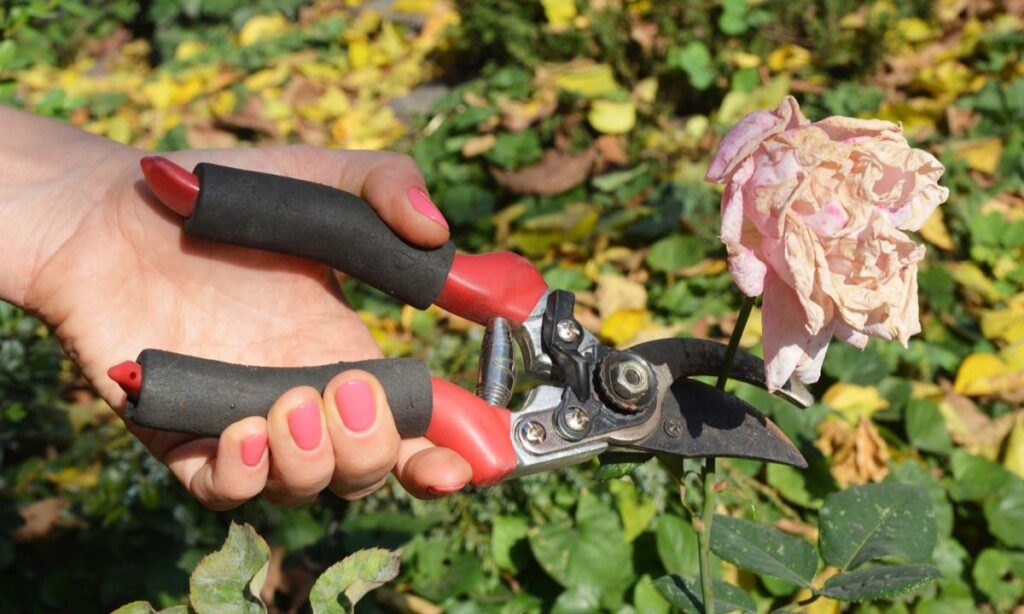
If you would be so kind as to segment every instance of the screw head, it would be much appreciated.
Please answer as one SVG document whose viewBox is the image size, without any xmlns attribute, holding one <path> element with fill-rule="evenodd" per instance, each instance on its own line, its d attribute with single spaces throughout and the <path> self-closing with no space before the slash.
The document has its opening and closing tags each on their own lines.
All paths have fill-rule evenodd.
<svg viewBox="0 0 1024 614">
<path fill-rule="evenodd" d="M 575 320 L 569 319 L 563 319 L 556 323 L 556 334 L 561 341 L 568 343 L 573 343 L 579 339 L 582 333 L 581 327 Z"/>
<path fill-rule="evenodd" d="M 564 416 L 564 423 L 565 427 L 574 432 L 578 433 L 588 430 L 590 423 L 590 417 L 580 408 L 574 408 L 567 410 Z"/>
<path fill-rule="evenodd" d="M 524 439 L 529 443 L 537 445 L 544 442 L 546 438 L 546 431 L 543 425 L 535 421 L 528 421 L 522 428 L 521 432 Z"/>
<path fill-rule="evenodd" d="M 678 438 L 682 435 L 683 429 L 682 424 L 677 420 L 673 419 L 669 419 L 664 422 L 663 427 L 666 434 L 673 439 Z"/>
<path fill-rule="evenodd" d="M 615 365 L 612 371 L 612 386 L 615 393 L 625 401 L 637 401 L 647 393 L 650 383 L 647 369 L 642 364 L 635 360 L 627 360 Z"/>
</svg>

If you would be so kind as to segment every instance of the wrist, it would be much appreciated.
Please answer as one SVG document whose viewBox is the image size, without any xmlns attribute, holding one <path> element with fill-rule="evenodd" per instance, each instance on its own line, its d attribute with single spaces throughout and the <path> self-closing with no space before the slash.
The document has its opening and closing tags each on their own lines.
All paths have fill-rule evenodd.
<svg viewBox="0 0 1024 614">
<path fill-rule="evenodd" d="M 0 299 L 34 311 L 38 306 L 29 304 L 29 292 L 36 273 L 75 232 L 86 215 L 105 201 L 110 182 L 103 180 L 138 156 L 134 149 L 88 133 L 57 121 L 34 116 L 0 106 L 0 125 L 4 126 L 5 137 L 0 143 Z"/>
</svg>

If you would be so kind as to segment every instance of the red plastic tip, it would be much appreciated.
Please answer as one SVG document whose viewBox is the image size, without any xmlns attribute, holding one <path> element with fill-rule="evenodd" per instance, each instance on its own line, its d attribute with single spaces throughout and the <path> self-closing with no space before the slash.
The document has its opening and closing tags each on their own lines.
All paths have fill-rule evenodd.
<svg viewBox="0 0 1024 614">
<path fill-rule="evenodd" d="M 176 213 L 184 217 L 189 217 L 194 210 L 200 190 L 198 177 L 167 159 L 159 156 L 146 156 L 139 161 L 148 185 L 159 200 Z"/>
<path fill-rule="evenodd" d="M 141 365 L 133 361 L 126 361 L 112 367 L 108 371 L 108 376 L 122 388 L 131 400 L 137 399 L 141 390 L 142 380 L 142 369 Z"/>
</svg>

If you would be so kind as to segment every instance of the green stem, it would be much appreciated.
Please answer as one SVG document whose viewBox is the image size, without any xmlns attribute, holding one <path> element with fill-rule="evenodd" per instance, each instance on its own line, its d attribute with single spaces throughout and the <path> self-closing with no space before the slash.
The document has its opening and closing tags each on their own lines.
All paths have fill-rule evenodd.
<svg viewBox="0 0 1024 614">
<path fill-rule="evenodd" d="M 715 613 L 712 565 L 710 543 L 711 532 L 716 503 L 716 457 L 706 457 L 702 469 L 703 493 L 704 493 L 699 542 L 699 563 L 705 614 Z M 738 346 L 754 304 L 754 299 L 746 296 L 737 317 L 736 324 L 732 332 L 723 361 L 723 367 L 716 384 L 719 389 L 724 389 L 729 377 Z"/>
</svg>

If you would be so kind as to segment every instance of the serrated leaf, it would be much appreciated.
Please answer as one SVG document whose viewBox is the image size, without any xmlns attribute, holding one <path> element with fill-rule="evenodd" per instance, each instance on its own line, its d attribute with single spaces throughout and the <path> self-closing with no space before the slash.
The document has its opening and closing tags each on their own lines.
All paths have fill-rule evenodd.
<svg viewBox="0 0 1024 614">
<path fill-rule="evenodd" d="M 620 480 L 609 484 L 609 490 L 614 494 L 617 506 L 623 526 L 626 541 L 633 542 L 638 536 L 644 532 L 654 517 L 656 512 L 655 502 L 649 497 L 641 497 L 632 482 Z"/>
<path fill-rule="evenodd" d="M 492 557 L 499 568 L 517 572 L 517 566 L 513 558 L 513 547 L 527 536 L 529 526 L 526 518 L 518 516 L 507 516 L 499 515 L 494 517 L 492 522 L 491 545 Z"/>
<path fill-rule="evenodd" d="M 671 574 L 655 580 L 655 585 L 672 606 L 681 610 L 687 614 L 705 614 L 700 581 L 694 577 Z M 756 605 L 752 597 L 740 588 L 726 582 L 716 579 L 713 584 L 715 612 L 720 613 L 736 612 L 749 613 L 756 612 Z"/>
<path fill-rule="evenodd" d="M 799 537 L 785 534 L 771 526 L 754 523 L 744 519 L 716 514 L 712 527 L 710 548 L 720 557 L 743 569 L 780 578 L 809 587 L 817 569 L 817 555 L 811 544 Z"/>
<path fill-rule="evenodd" d="M 915 589 L 930 581 L 940 577 L 938 570 L 930 565 L 887 565 L 857 570 L 837 575 L 830 578 L 816 594 L 844 601 L 857 601 L 882 598 L 891 598 Z"/>
<path fill-rule="evenodd" d="M 936 539 L 936 527 L 931 500 L 927 492 L 919 486 L 900 483 L 881 483 L 854 487 L 828 496 L 821 510 L 819 524 L 821 533 L 820 546 L 822 556 L 827 563 L 844 570 L 856 568 L 865 562 L 887 556 L 895 556 L 908 563 L 918 563 L 930 560 Z"/>
<path fill-rule="evenodd" d="M 358 551 L 329 567 L 316 581 L 311 590 L 309 599 L 314 614 L 349 614 L 354 612 L 355 604 L 366 594 L 396 577 L 399 571 L 401 552 L 377 548 L 372 548 Z"/>
<path fill-rule="evenodd" d="M 194 571 L 190 579 L 189 597 L 193 608 L 200 614 L 236 613 L 243 614 L 261 614 L 266 612 L 266 607 L 259 595 L 266 577 L 270 552 L 266 543 L 251 526 L 232 523 L 227 537 L 221 549 L 204 557 Z"/>
</svg>

